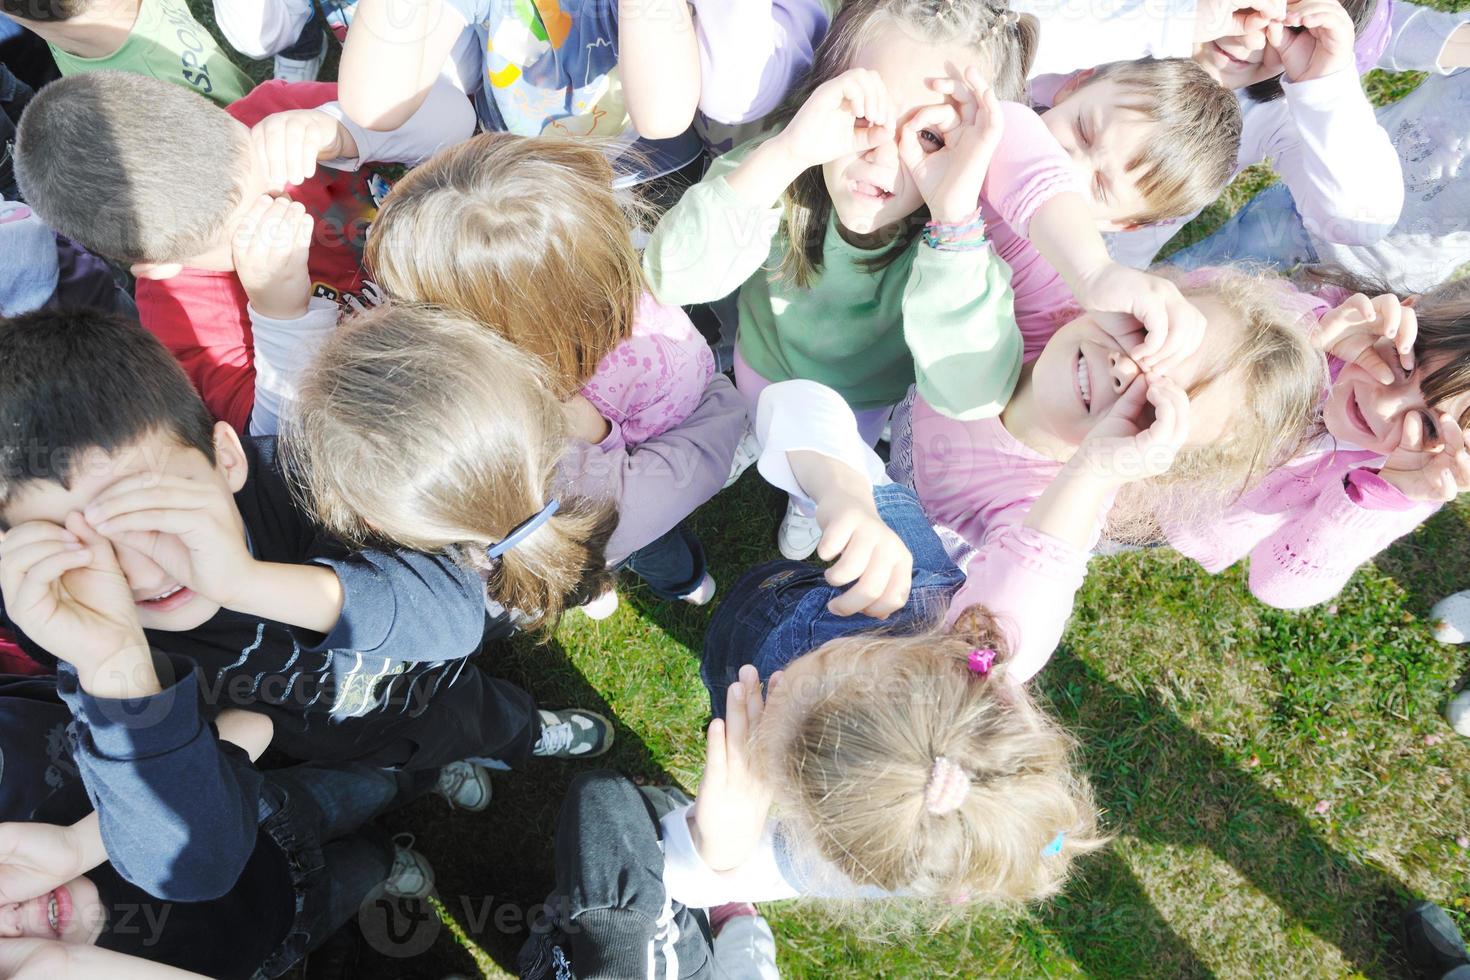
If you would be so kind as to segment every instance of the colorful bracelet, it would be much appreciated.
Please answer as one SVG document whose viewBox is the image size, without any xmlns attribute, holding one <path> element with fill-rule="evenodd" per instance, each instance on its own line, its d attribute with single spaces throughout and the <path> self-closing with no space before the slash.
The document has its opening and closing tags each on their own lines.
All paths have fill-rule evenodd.
<svg viewBox="0 0 1470 980">
<path fill-rule="evenodd" d="M 957 252 L 977 250 L 986 247 L 985 222 L 980 210 L 978 208 L 973 214 L 959 222 L 950 223 L 931 221 L 925 225 L 922 235 L 925 244 L 937 250 Z"/>
</svg>

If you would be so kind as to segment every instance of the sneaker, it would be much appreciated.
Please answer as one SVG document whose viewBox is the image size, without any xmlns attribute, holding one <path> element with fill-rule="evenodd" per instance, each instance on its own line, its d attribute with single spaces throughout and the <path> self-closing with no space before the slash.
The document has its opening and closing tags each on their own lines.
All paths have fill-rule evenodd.
<svg viewBox="0 0 1470 980">
<path fill-rule="evenodd" d="M 1470 636 L 1470 590 L 1465 590 L 1443 598 L 1432 607 L 1431 617 L 1434 621 L 1434 635 L 1439 642 L 1451 644 L 1464 644 Z"/>
<path fill-rule="evenodd" d="M 322 46 L 318 55 L 308 60 L 298 60 L 277 55 L 274 59 L 274 78 L 288 82 L 309 82 L 316 81 L 326 58 L 328 44 L 324 33 Z"/>
<path fill-rule="evenodd" d="M 706 573 L 696 589 L 682 597 L 682 601 L 695 606 L 703 606 L 707 604 L 714 598 L 717 587 L 716 582 L 710 574 Z"/>
<path fill-rule="evenodd" d="M 748 420 L 744 427 L 741 438 L 736 448 L 729 475 L 722 489 L 727 489 L 736 483 L 746 470 L 758 460 L 762 448 L 751 424 Z"/>
<path fill-rule="evenodd" d="M 596 598 L 578 608 L 590 619 L 596 621 L 604 620 L 610 617 L 617 611 L 619 603 L 618 596 L 615 590 L 610 589 Z"/>
<path fill-rule="evenodd" d="M 404 833 L 394 837 L 395 854 L 391 872 L 383 886 L 387 895 L 403 899 L 423 899 L 428 897 L 434 886 L 434 872 L 426 858 L 412 848 L 415 841 L 413 835 Z"/>
<path fill-rule="evenodd" d="M 1408 960 L 1426 976 L 1439 977 L 1458 967 L 1470 964 L 1470 954 L 1456 924 L 1442 908 L 1430 902 L 1419 902 L 1405 912 L 1403 918 L 1405 949 Z"/>
<path fill-rule="evenodd" d="M 1460 691 L 1446 708 L 1446 717 L 1456 732 L 1463 736 L 1470 737 L 1470 688 Z"/>
<path fill-rule="evenodd" d="M 493 789 L 488 770 L 481 766 L 468 761 L 457 761 L 445 766 L 441 769 L 435 791 L 445 799 L 452 808 L 472 812 L 482 812 L 490 805 Z"/>
<path fill-rule="evenodd" d="M 788 500 L 787 509 L 778 533 L 778 548 L 784 557 L 791 560 L 804 560 L 814 553 L 821 538 L 822 532 L 814 517 L 807 517 L 799 512 L 794 501 Z"/>
<path fill-rule="evenodd" d="M 570 759 L 595 757 L 605 753 L 612 747 L 615 732 L 609 721 L 600 714 L 580 709 L 563 709 L 558 711 L 539 710 L 543 727 L 533 750 L 533 756 Z"/>
</svg>

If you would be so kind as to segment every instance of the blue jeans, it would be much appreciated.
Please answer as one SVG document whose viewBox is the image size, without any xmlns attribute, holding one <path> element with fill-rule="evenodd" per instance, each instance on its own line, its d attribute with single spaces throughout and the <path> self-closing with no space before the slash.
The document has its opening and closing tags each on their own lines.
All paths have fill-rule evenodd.
<svg viewBox="0 0 1470 980">
<path fill-rule="evenodd" d="M 628 569 L 638 576 L 657 597 L 671 601 L 683 598 L 696 590 L 706 574 L 707 564 L 702 546 L 698 540 L 684 525 L 680 524 L 629 556 L 619 567 Z"/>
<path fill-rule="evenodd" d="M 1260 192 L 1210 236 L 1171 255 L 1166 261 L 1180 268 L 1189 270 L 1241 261 L 1255 261 L 1283 271 L 1300 264 L 1318 262 L 1318 257 L 1287 185 L 1278 182 Z"/>
<path fill-rule="evenodd" d="M 32 88 L 14 75 L 4 63 L 0 61 L 0 196 L 11 201 L 20 200 L 20 194 L 14 173 L 14 148 L 20 116 L 34 95 Z"/>
<path fill-rule="evenodd" d="M 785 560 L 771 561 L 749 570 L 733 586 L 716 611 L 706 631 L 701 673 L 712 699 L 714 716 L 723 716 L 726 691 L 744 664 L 754 664 L 763 680 L 804 654 L 838 637 L 874 631 L 897 634 L 918 633 L 942 620 L 965 575 L 950 559 L 912 490 L 897 484 L 875 487 L 874 494 L 880 517 L 903 540 L 913 556 L 913 583 L 907 604 L 884 621 L 861 615 L 839 617 L 828 611 L 827 604 L 846 589 L 827 584 L 824 567 L 813 563 Z"/>
</svg>

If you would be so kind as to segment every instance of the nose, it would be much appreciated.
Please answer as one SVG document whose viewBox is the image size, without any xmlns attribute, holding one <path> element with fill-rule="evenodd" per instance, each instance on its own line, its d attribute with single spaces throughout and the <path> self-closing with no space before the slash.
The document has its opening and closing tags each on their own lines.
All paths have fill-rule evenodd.
<svg viewBox="0 0 1470 980">
<path fill-rule="evenodd" d="M 896 139 L 889 139 L 882 142 L 868 150 L 864 155 L 864 159 L 874 166 L 889 169 L 896 169 L 899 159 Z"/>
<path fill-rule="evenodd" d="M 1114 392 L 1119 393 L 1125 391 L 1136 377 L 1142 372 L 1136 362 L 1126 354 L 1117 351 L 1109 353 L 1109 360 L 1111 379 Z"/>
<path fill-rule="evenodd" d="M 1234 39 L 1243 54 L 1249 54 L 1264 49 L 1266 41 L 1264 29 L 1249 32 Z"/>
<path fill-rule="evenodd" d="M 155 593 L 173 581 L 171 577 L 152 559 L 142 552 L 130 547 L 114 543 L 114 549 L 121 570 L 135 593 Z"/>
</svg>

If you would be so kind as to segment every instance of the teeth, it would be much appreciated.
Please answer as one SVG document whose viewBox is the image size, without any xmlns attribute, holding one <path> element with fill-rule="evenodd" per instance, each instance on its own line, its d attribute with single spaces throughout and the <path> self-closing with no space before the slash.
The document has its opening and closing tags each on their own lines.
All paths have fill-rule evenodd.
<svg viewBox="0 0 1470 980">
<path fill-rule="evenodd" d="M 54 894 L 49 897 L 48 904 L 48 922 L 53 932 L 59 932 L 59 924 L 57 902 Z"/>
<path fill-rule="evenodd" d="M 1090 381 L 1088 374 L 1084 357 L 1079 353 L 1077 365 L 1077 376 L 1079 389 L 1085 406 L 1090 407 L 1091 398 Z"/>
<path fill-rule="evenodd" d="M 155 602 L 169 597 L 183 589 L 182 583 L 170 589 L 165 592 L 144 601 L 151 602 Z"/>
</svg>

